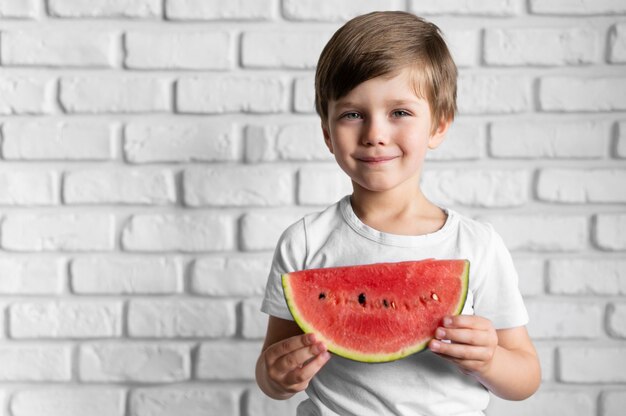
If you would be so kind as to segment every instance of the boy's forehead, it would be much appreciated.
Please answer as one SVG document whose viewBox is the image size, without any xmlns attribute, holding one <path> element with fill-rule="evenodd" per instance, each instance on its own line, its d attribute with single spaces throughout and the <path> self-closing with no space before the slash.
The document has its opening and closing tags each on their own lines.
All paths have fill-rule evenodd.
<svg viewBox="0 0 626 416">
<path fill-rule="evenodd" d="M 421 104 L 426 98 L 420 93 L 419 80 L 415 78 L 415 73 L 412 71 L 402 71 L 389 75 L 387 74 L 367 80 L 357 85 L 345 95 L 329 102 L 337 106 L 348 106 L 360 104 L 363 99 L 370 101 L 375 101 L 392 105 Z"/>
</svg>

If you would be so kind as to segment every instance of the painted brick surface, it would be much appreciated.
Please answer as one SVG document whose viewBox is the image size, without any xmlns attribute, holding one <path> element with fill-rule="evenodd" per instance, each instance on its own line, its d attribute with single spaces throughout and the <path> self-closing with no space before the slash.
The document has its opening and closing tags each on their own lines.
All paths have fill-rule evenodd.
<svg viewBox="0 0 626 416">
<path fill-rule="evenodd" d="M 335 2 L 331 0 L 1 0 L 0 5 L 0 383 L 0 416 L 168 416 L 173 415 L 292 416 L 304 393 L 284 402 L 267 398 L 256 386 L 253 373 L 268 321 L 259 309 L 277 240 L 287 226 L 350 193 L 350 183 L 326 147 L 314 107 L 314 72 L 318 55 L 332 33 L 348 18 L 375 10 L 407 10 L 423 15 L 441 28 L 459 69 L 458 113 L 441 147 L 427 153 L 422 183 L 426 196 L 438 204 L 492 224 L 510 250 L 530 317 L 528 327 L 542 363 L 542 386 L 537 394 L 523 403 L 492 399 L 486 415 L 528 415 L 617 416 L 626 408 L 626 237 L 626 77 L 626 3 L 620 0 L 375 0 Z"/>
<path fill-rule="evenodd" d="M 10 408 L 13 415 L 26 416 L 34 416 L 40 414 L 77 416 L 83 414 L 98 416 L 110 415 L 115 416 L 123 416 L 125 409 L 125 390 L 118 388 L 100 388 L 88 387 L 76 389 L 63 388 L 45 389 L 26 389 L 17 391 L 11 401 Z"/>
<path fill-rule="evenodd" d="M 5 159 L 10 160 L 64 160 L 83 161 L 108 160 L 113 158 L 115 153 L 115 126 L 106 122 L 98 121 L 82 121 L 66 120 L 60 121 L 35 119 L 27 122 L 18 120 L 5 122 L 2 129 L 4 139 L 2 145 L 2 152 Z"/>
<path fill-rule="evenodd" d="M 2 60 L 4 65 L 11 66 L 65 66 L 88 67 L 112 67 L 112 59 L 114 50 L 115 34 L 108 32 L 82 31 L 78 32 L 60 32 L 55 30 L 35 31 L 5 31 L 2 36 L 3 48 Z"/>
</svg>

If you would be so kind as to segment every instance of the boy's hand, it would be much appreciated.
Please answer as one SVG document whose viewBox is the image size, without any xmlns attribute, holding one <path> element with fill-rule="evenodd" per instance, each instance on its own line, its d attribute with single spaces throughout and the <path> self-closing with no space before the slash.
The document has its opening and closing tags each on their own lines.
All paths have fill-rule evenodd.
<svg viewBox="0 0 626 416">
<path fill-rule="evenodd" d="M 429 349 L 441 356 L 452 361 L 458 365 L 462 372 L 478 376 L 485 374 L 489 369 L 498 344 L 498 336 L 491 322 L 487 319 L 482 317 L 469 315 L 460 315 L 458 316 L 448 316 L 444 318 L 442 327 L 437 328 L 435 338 L 429 342 Z M 441 342 L 441 340 L 450 340 L 452 343 Z"/>
<path fill-rule="evenodd" d="M 311 379 L 330 358 L 330 354 L 321 342 L 317 342 L 314 334 L 304 334 L 291 337 L 271 345 L 263 352 L 262 357 L 269 380 L 275 389 L 286 393 L 290 395 L 306 389 Z"/>
</svg>

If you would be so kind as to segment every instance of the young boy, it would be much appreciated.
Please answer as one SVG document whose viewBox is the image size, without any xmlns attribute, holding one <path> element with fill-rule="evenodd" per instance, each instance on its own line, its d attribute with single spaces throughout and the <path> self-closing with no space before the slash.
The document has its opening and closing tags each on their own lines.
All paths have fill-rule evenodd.
<svg viewBox="0 0 626 416">
<path fill-rule="evenodd" d="M 419 181 L 426 152 L 442 143 L 456 110 L 456 67 L 436 26 L 406 12 L 374 12 L 351 20 L 336 32 L 320 55 L 315 79 L 317 112 L 320 116 L 325 142 L 341 168 L 352 178 L 353 193 L 319 213 L 308 215 L 285 230 L 277 245 L 261 310 L 270 315 L 265 343 L 256 368 L 257 383 L 268 396 L 283 400 L 304 389 L 310 398 L 298 406 L 298 415 L 482 415 L 489 401 L 488 390 L 505 399 L 521 400 L 535 393 L 541 379 L 537 355 L 525 328 L 528 318 L 517 284 L 517 276 L 509 253 L 492 227 L 433 204 L 421 193 Z M 329 354 L 313 333 L 304 336 L 291 317 L 282 293 L 281 274 L 293 271 L 313 268 L 425 259 L 465 258 L 471 261 L 469 294 L 462 315 L 445 318 L 426 351 L 394 362 L 379 364 L 360 363 Z"/>
</svg>

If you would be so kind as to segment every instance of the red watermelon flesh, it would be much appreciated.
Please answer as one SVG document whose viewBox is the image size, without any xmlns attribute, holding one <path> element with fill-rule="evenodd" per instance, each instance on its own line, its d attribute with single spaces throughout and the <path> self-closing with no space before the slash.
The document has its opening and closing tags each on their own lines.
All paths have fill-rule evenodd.
<svg viewBox="0 0 626 416">
<path fill-rule="evenodd" d="M 305 333 L 315 333 L 331 352 L 349 359 L 367 362 L 382 362 L 396 360 L 425 349 L 445 315 L 459 315 L 465 303 L 468 285 L 469 261 L 465 260 L 427 260 L 303 270 L 286 274 L 281 277 L 288 306 L 295 320 Z"/>
</svg>

